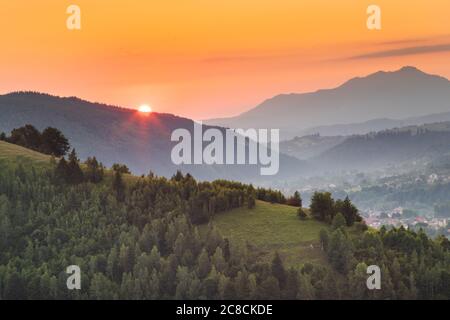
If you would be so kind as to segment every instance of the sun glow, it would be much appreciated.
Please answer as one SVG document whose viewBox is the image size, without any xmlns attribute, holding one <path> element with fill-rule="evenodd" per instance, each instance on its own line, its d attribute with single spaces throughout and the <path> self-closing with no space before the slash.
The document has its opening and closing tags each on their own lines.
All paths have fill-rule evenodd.
<svg viewBox="0 0 450 320">
<path fill-rule="evenodd" d="M 148 105 L 141 105 L 140 107 L 139 105 L 138 111 L 142 113 L 150 113 L 152 112 L 152 108 Z"/>
</svg>

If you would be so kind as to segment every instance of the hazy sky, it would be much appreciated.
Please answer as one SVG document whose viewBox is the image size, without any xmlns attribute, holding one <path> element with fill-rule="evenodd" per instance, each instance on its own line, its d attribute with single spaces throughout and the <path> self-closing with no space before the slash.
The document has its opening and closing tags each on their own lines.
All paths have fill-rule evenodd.
<svg viewBox="0 0 450 320">
<path fill-rule="evenodd" d="M 351 77 L 364 75 L 379 70 L 393 70 L 405 65 L 413 65 L 427 72 L 439 74 L 450 78 L 450 0 L 440 0 L 203 0 L 39 0 L 2 0 L 0 6 L 0 93 L 18 90 L 33 90 L 68 96 L 78 96 L 84 99 L 131 107 L 146 103 L 151 105 L 156 111 L 173 113 L 198 119 L 238 114 L 279 93 L 302 92 L 335 86 Z M 382 10 L 382 31 L 369 31 L 366 27 L 366 10 L 369 4 L 378 4 Z M 66 28 L 66 9 L 71 3 L 81 7 L 81 30 L 71 31 Z"/>
</svg>

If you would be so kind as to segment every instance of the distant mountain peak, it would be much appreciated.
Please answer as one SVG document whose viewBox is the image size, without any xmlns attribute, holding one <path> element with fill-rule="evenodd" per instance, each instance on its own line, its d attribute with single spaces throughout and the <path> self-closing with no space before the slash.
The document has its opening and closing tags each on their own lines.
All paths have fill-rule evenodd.
<svg viewBox="0 0 450 320">
<path fill-rule="evenodd" d="M 399 71 L 398 69 L 398 72 L 415 72 L 424 73 L 424 72 L 417 68 L 413 66 L 406 66 L 402 67 Z"/>
<path fill-rule="evenodd" d="M 277 128 L 281 130 L 282 139 L 291 138 L 301 133 L 308 128 L 350 123 L 360 123 L 379 118 L 402 119 L 409 117 L 420 117 L 434 113 L 444 113 L 450 111 L 450 81 L 444 77 L 434 74 L 427 73 L 414 66 L 407 65 L 392 71 L 380 71 L 363 76 L 353 78 L 339 86 L 307 93 L 278 95 L 266 100 L 254 108 L 236 117 L 210 120 L 206 122 L 210 125 L 217 125 L 234 128 Z"/>
<path fill-rule="evenodd" d="M 425 72 L 414 66 L 406 65 L 397 70 L 391 71 L 379 71 L 373 74 L 385 74 L 383 75 L 395 74 L 414 73 L 423 75 L 427 75 L 431 76 L 432 75 Z M 367 76 L 370 77 L 370 76 L 371 75 Z"/>
<path fill-rule="evenodd" d="M 378 71 L 363 77 L 356 77 L 347 81 L 340 86 L 331 90 L 347 89 L 351 90 L 365 88 L 368 90 L 375 85 L 388 88 L 390 87 L 394 88 L 398 86 L 407 85 L 412 82 L 421 83 L 425 85 L 438 82 L 442 85 L 448 85 L 450 81 L 444 77 L 427 73 L 413 66 L 406 66 L 394 71 Z M 326 89 L 321 91 L 327 91 Z"/>
</svg>

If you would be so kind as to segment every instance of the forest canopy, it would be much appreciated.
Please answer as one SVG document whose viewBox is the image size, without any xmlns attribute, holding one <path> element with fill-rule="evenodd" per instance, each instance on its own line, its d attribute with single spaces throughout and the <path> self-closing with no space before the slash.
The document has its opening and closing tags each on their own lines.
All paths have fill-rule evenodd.
<svg viewBox="0 0 450 320">
<path fill-rule="evenodd" d="M 367 228 L 349 198 L 334 200 L 329 193 L 315 193 L 309 209 L 303 208 L 300 193 L 287 197 L 277 190 L 258 188 L 235 181 L 219 180 L 208 182 L 197 181 L 191 175 L 178 172 L 168 179 L 150 173 L 146 176 L 136 177 L 129 174 L 122 164 L 108 170 L 93 157 L 82 163 L 73 148 L 68 157 L 54 158 L 46 165 L 38 165 L 28 158 L 15 161 L 0 158 L 0 299 L 350 299 L 450 299 L 450 241 L 443 237 L 432 239 L 421 233 L 399 228 L 374 230 Z M 251 244 L 224 237 L 214 225 L 213 217 L 236 208 L 247 208 L 250 215 L 257 200 L 296 206 L 300 220 L 315 219 L 324 225 L 319 234 L 321 251 L 326 258 L 326 263 L 305 263 L 288 267 L 281 253 L 275 250 L 270 261 L 263 261 L 253 254 Z M 25 127 L 10 136 L 23 138 L 14 141 L 35 146 L 44 146 L 41 134 L 29 127 Z M 82 290 L 67 290 L 65 269 L 70 265 L 78 265 L 82 271 Z M 382 290 L 368 290 L 366 286 L 368 265 L 379 265 L 382 275 Z"/>
</svg>

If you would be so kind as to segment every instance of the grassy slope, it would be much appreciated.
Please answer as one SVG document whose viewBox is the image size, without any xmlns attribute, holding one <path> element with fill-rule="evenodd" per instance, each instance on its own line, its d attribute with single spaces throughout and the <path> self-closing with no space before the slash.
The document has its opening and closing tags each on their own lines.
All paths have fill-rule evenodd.
<svg viewBox="0 0 450 320">
<path fill-rule="evenodd" d="M 319 245 L 319 233 L 322 228 L 328 228 L 328 226 L 319 222 L 312 220 L 301 221 L 296 214 L 297 208 L 284 205 L 265 203 L 267 202 L 257 201 L 256 207 L 251 210 L 244 208 L 237 209 L 215 216 L 213 222 L 224 236 L 233 239 L 240 241 L 248 241 L 250 245 L 255 245 L 255 251 L 262 260 L 270 261 L 273 257 L 273 252 L 278 251 L 282 256 L 287 265 L 298 265 L 308 262 L 326 264 L 326 258 Z"/>
<path fill-rule="evenodd" d="M 51 157 L 19 146 L 1 141 L 0 142 L 0 159 L 14 160 L 16 161 L 22 159 L 33 160 L 31 161 L 42 163 L 48 163 Z"/>
<path fill-rule="evenodd" d="M 16 145 L 12 144 L 2 141 L 0 141 L 0 160 L 7 160 L 10 164 L 13 160 L 16 163 L 28 164 L 33 163 L 33 164 L 46 165 L 50 164 L 50 156 Z M 127 174 L 123 175 L 124 181 L 130 184 L 136 182 L 138 179 L 138 177 L 131 175 Z M 110 181 L 113 177 L 113 171 L 109 169 L 105 169 L 105 181 Z M 85 164 L 81 164 L 82 169 Z M 55 160 L 58 161 L 58 159 Z"/>
</svg>

